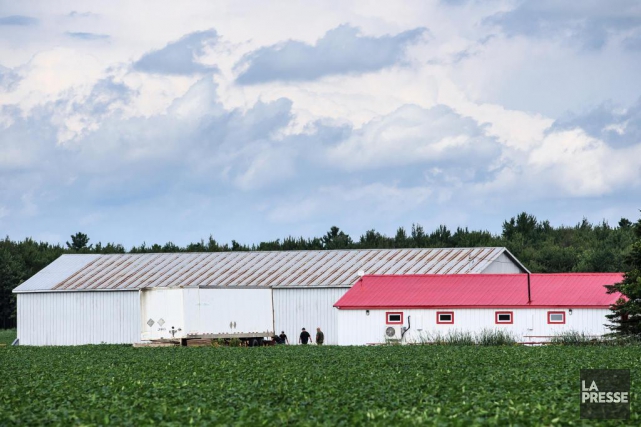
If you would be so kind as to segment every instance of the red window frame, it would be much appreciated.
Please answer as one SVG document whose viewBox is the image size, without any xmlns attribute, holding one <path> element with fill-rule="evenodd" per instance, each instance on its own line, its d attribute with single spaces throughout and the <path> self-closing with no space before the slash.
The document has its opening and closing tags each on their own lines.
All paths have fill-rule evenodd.
<svg viewBox="0 0 641 427">
<path fill-rule="evenodd" d="M 514 318 L 513 312 L 511 311 L 498 311 L 496 312 L 495 313 L 495 324 L 513 324 Z M 504 315 L 509 313 L 510 317 L 510 321 L 499 321 L 499 315 Z"/>
<path fill-rule="evenodd" d="M 547 323 L 550 324 L 565 324 L 566 322 L 566 313 L 563 311 L 548 311 L 547 314 Z M 561 314 L 563 317 L 563 321 L 561 322 L 555 321 L 551 321 L 551 315 L 553 314 Z"/>
<path fill-rule="evenodd" d="M 437 312 L 436 313 L 436 320 L 437 324 L 454 324 L 454 312 L 452 311 L 439 311 Z M 440 315 L 442 315 L 443 314 L 447 314 L 451 315 L 451 321 L 440 321 Z"/>
<path fill-rule="evenodd" d="M 394 325 L 403 324 L 403 318 L 404 320 L 403 312 L 386 312 L 386 324 L 390 325 Z M 389 318 L 390 315 L 400 315 L 400 321 L 390 321 Z"/>
</svg>

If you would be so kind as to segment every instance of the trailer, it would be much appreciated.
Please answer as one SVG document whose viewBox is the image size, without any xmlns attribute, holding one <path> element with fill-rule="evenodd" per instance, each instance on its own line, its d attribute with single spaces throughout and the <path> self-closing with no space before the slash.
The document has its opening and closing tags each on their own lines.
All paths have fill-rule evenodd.
<svg viewBox="0 0 641 427">
<path fill-rule="evenodd" d="M 272 301 L 272 290 L 253 288 L 248 289 L 194 288 L 149 288 L 141 291 L 141 341 L 187 340 L 204 339 L 238 339 L 253 345 L 258 345 L 274 336 L 274 319 Z"/>
</svg>

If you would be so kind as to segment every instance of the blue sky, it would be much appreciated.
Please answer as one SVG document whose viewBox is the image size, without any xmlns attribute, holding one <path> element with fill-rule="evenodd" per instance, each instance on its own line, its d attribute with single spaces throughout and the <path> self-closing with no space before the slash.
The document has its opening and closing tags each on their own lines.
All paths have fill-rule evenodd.
<svg viewBox="0 0 641 427">
<path fill-rule="evenodd" d="M 0 1 L 0 232 L 11 237 L 63 242 L 75 231 L 87 232 L 94 242 L 149 243 L 172 241 L 180 245 L 213 235 L 218 241 L 252 243 L 284 236 L 319 236 L 335 224 L 356 237 L 372 228 L 388 234 L 417 222 L 429 230 L 441 224 L 499 231 L 502 221 L 524 210 L 556 225 L 605 219 L 614 224 L 622 217 L 637 219 L 641 202 L 641 11 L 638 1 L 457 1 L 440 1 L 246 2 L 111 1 L 24 2 Z"/>
</svg>

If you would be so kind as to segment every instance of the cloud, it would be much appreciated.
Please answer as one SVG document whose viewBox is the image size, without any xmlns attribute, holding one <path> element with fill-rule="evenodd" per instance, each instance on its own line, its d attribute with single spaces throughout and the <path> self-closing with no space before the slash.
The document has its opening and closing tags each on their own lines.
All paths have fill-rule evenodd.
<svg viewBox="0 0 641 427">
<path fill-rule="evenodd" d="M 66 35 L 73 38 L 83 40 L 105 40 L 110 38 L 110 36 L 105 34 L 100 34 L 85 32 L 67 32 Z"/>
<path fill-rule="evenodd" d="M 247 110 L 224 109 L 216 97 L 216 85 L 211 78 L 200 79 L 183 97 L 176 100 L 167 112 L 149 117 L 125 117 L 119 108 L 137 93 L 110 77 L 97 82 L 87 96 L 79 98 L 70 92 L 67 101 L 60 100 L 35 108 L 26 117 L 21 110 L 7 111 L 12 117 L 11 124 L 0 133 L 0 141 L 4 154 L 0 160 L 0 175 L 20 173 L 54 175 L 51 183 L 80 186 L 85 197 L 100 200 L 115 198 L 142 197 L 147 193 L 156 194 L 179 182 L 188 182 L 197 187 L 213 185 L 214 181 L 225 187 L 248 190 L 264 187 L 291 175 L 295 169 L 288 147 L 291 141 L 277 139 L 277 133 L 291 121 L 291 102 L 284 99 L 267 103 L 259 102 Z M 69 128 L 69 121 L 79 127 Z"/>
<path fill-rule="evenodd" d="M 183 244 L 214 232 L 216 239 L 250 242 L 289 234 L 313 236 L 336 224 L 354 236 L 371 228 L 392 234 L 398 226 L 420 222 L 428 229 L 439 224 L 500 229 L 500 222 L 523 209 L 554 221 L 573 221 L 587 214 L 592 219 L 637 215 L 641 188 L 641 109 L 636 75 L 641 57 L 632 52 L 639 31 L 634 10 L 626 8 L 630 21 L 617 21 L 625 4 L 613 2 L 610 10 L 590 2 L 571 3 L 472 2 L 462 8 L 431 3 L 398 11 L 371 6 L 366 15 L 321 6 L 265 16 L 263 6 L 215 15 L 205 3 L 166 11 L 161 3 L 142 35 L 135 11 L 93 10 L 100 15 L 65 17 L 70 8 L 42 11 L 42 28 L 0 27 L 11 41 L 0 47 L 7 68 L 0 68 L 0 211 L 3 228 L 13 239 L 26 236 L 69 236 L 81 224 L 94 240 L 118 240 L 127 244 L 173 240 Z M 519 9 L 532 10 L 532 23 L 515 24 Z M 192 32 L 206 24 L 224 31 L 220 39 L 215 31 Z M 494 25 L 476 25 L 493 14 Z M 111 38 L 100 43 L 93 35 L 110 34 Z M 288 80 L 295 84 L 252 84 Z M 64 33 L 73 30 L 93 32 L 89 35 Z M 420 35 L 430 28 L 429 44 Z M 70 26 L 96 19 L 95 25 Z M 318 20 L 300 19 L 317 12 Z M 167 33 L 187 36 L 167 39 Z"/>
<path fill-rule="evenodd" d="M 624 108 L 614 105 L 610 102 L 601 104 L 601 105 L 581 114 L 570 114 L 556 121 L 551 128 L 554 130 L 573 130 L 578 129 L 582 130 L 592 137 L 603 141 L 613 148 L 620 148 L 627 147 L 641 143 L 641 98 L 636 103 L 628 108 Z"/>
<path fill-rule="evenodd" d="M 39 21 L 35 18 L 27 16 L 21 15 L 11 15 L 13 16 L 0 17 L 0 26 L 29 26 L 38 24 Z"/>
<path fill-rule="evenodd" d="M 514 9 L 496 14 L 486 19 L 486 23 L 497 25 L 509 36 L 523 36 L 541 38 L 566 39 L 588 50 L 597 50 L 602 48 L 614 35 L 641 28 L 641 11 L 636 0 L 615 0 L 604 2 L 597 0 L 589 0 L 574 2 L 559 2 L 555 0 L 532 0 L 519 2 Z"/>
<path fill-rule="evenodd" d="M 397 64 L 403 57 L 405 47 L 416 41 L 428 30 L 421 28 L 405 31 L 394 36 L 386 35 L 379 37 L 363 36 L 359 29 L 348 25 L 342 25 L 329 31 L 313 45 L 298 41 L 290 40 L 279 44 L 261 48 L 248 54 L 241 60 L 239 67 L 244 69 L 236 80 L 241 84 L 254 84 L 280 80 L 284 81 L 291 80 L 301 81 L 317 79 L 327 75 L 340 74 L 359 74 L 376 71 Z"/>
<path fill-rule="evenodd" d="M 184 36 L 178 40 L 167 44 L 164 48 L 146 53 L 137 61 L 133 64 L 133 68 L 138 71 L 150 73 L 176 75 L 190 75 L 202 73 L 211 73 L 217 71 L 217 67 L 199 62 L 199 57 L 204 55 L 206 47 L 212 45 L 217 42 L 218 38 L 216 31 L 212 30 L 195 32 Z"/>
<path fill-rule="evenodd" d="M 72 18 L 86 18 L 93 17 L 97 16 L 97 15 L 91 12 L 80 12 L 73 10 L 75 11 L 71 11 L 67 16 L 67 17 Z"/>
<path fill-rule="evenodd" d="M 638 31 L 637 33 L 629 36 L 623 39 L 622 43 L 623 47 L 630 51 L 635 52 L 641 51 L 641 31 Z"/>
<path fill-rule="evenodd" d="M 389 114 L 377 118 L 365 124 L 362 128 L 354 130 L 348 138 L 329 149 L 329 158 L 346 169 L 390 168 L 414 164 L 421 164 L 425 165 L 446 163 L 450 166 L 466 164 L 489 164 L 500 152 L 500 147 L 496 140 L 487 136 L 485 130 L 474 120 L 468 117 L 463 117 L 448 107 L 441 105 L 426 109 L 413 105 L 406 105 Z"/>
<path fill-rule="evenodd" d="M 11 91 L 16 88 L 18 84 L 21 79 L 19 75 L 14 70 L 4 67 L 0 65 L 0 91 L 4 91 L 6 92 Z"/>
</svg>

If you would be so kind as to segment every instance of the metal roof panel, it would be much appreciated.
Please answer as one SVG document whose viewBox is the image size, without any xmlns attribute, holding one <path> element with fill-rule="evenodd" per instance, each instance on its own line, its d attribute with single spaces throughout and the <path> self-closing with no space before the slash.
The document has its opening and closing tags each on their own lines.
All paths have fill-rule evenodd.
<svg viewBox="0 0 641 427">
<path fill-rule="evenodd" d="M 83 255 L 64 255 L 24 284 L 17 288 L 15 292 L 35 290 L 130 290 L 160 287 L 350 287 L 358 278 L 358 272 L 362 270 L 367 274 L 457 273 L 461 274 L 480 273 L 502 254 L 507 252 L 505 248 L 426 248 L 422 249 L 376 249 L 354 250 L 290 251 L 136 254 Z M 56 271 L 55 275 L 50 275 L 48 271 Z"/>
</svg>

